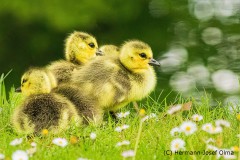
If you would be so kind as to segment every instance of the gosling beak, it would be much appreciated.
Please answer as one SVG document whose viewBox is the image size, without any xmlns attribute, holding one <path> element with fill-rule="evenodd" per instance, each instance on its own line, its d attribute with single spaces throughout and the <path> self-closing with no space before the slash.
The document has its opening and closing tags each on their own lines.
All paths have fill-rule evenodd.
<svg viewBox="0 0 240 160">
<path fill-rule="evenodd" d="M 103 56 L 104 55 L 102 51 L 101 50 L 97 50 L 96 53 L 97 56 Z"/>
<path fill-rule="evenodd" d="M 156 60 L 152 58 L 151 58 L 149 63 L 148 64 L 152 66 L 160 66 L 160 63 Z"/>
<path fill-rule="evenodd" d="M 21 92 L 21 87 L 19 87 L 15 89 L 15 92 Z"/>
</svg>

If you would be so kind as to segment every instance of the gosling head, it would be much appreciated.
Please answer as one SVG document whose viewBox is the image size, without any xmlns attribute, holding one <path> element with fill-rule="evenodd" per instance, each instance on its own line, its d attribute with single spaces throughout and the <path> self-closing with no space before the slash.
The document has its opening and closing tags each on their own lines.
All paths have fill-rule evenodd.
<svg viewBox="0 0 240 160">
<path fill-rule="evenodd" d="M 117 46 L 113 45 L 104 45 L 99 48 L 100 52 L 103 52 L 101 53 L 105 56 L 119 56 L 120 52 L 119 54 L 119 48 Z"/>
<path fill-rule="evenodd" d="M 119 57 L 121 62 L 125 67 L 131 71 L 136 73 L 140 73 L 145 71 L 151 67 L 149 66 L 160 66 L 160 63 L 154 59 L 153 58 L 153 54 L 151 49 L 149 45 L 143 42 L 136 40 L 132 40 L 134 41 L 129 41 L 123 44 L 120 51 L 120 55 Z"/>
<path fill-rule="evenodd" d="M 53 87 L 47 74 L 43 69 L 39 69 L 33 68 L 35 69 L 31 69 L 24 73 L 21 79 L 21 87 L 17 88 L 16 91 L 17 92 L 21 92 L 23 95 L 28 96 L 34 94 L 45 93 L 49 93 Z"/>
<path fill-rule="evenodd" d="M 100 54 L 100 52 L 98 52 L 98 45 L 96 39 L 92 36 L 86 33 L 82 32 L 75 31 L 66 39 L 65 48 L 65 59 L 69 61 L 76 64 L 84 64 L 94 57 L 98 54 Z"/>
</svg>

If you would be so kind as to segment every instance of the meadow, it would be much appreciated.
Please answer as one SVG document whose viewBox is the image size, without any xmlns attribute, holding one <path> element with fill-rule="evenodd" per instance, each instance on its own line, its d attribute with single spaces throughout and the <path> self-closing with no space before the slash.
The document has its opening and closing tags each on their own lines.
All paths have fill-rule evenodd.
<svg viewBox="0 0 240 160">
<path fill-rule="evenodd" d="M 203 160 L 208 159 L 236 159 L 240 160 L 240 124 L 240 115 L 238 110 L 234 109 L 230 110 L 231 104 L 223 106 L 220 102 L 218 106 L 212 107 L 209 102 L 208 96 L 203 97 L 199 100 L 193 98 L 185 99 L 180 96 L 176 97 L 175 104 L 167 104 L 168 97 L 161 97 L 161 95 L 155 95 L 154 93 L 143 101 L 138 103 L 140 109 L 138 113 L 131 104 L 119 111 L 117 120 L 112 118 L 106 114 L 104 123 L 100 126 L 89 125 L 80 127 L 70 126 L 68 130 L 57 135 L 50 134 L 47 130 L 43 130 L 41 135 L 36 136 L 32 135 L 18 135 L 13 129 L 10 122 L 12 111 L 21 103 L 22 99 L 21 94 L 15 92 L 13 87 L 10 91 L 5 91 L 4 81 L 9 80 L 3 74 L 0 78 L 0 143 L 0 159 L 19 159 L 23 160 L 28 159 L 37 160 L 41 159 L 62 160 L 83 160 L 87 159 L 96 160 L 107 160 L 130 159 L 136 160 L 185 159 L 199 159 Z"/>
</svg>

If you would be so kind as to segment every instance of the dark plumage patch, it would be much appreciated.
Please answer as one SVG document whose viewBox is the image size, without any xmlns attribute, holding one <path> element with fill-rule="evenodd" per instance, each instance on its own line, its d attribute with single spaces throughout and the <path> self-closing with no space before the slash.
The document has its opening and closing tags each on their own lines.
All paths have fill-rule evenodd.
<svg viewBox="0 0 240 160">
<path fill-rule="evenodd" d="M 142 49 L 147 49 L 147 46 L 137 43 L 134 43 L 132 44 L 133 48 Z"/>
<path fill-rule="evenodd" d="M 70 62 L 64 62 L 66 63 L 59 62 L 61 63 L 56 62 L 55 64 L 52 64 L 51 69 L 50 69 L 54 75 L 58 83 L 58 84 L 65 83 L 69 82 L 70 78 L 71 78 L 72 72 L 76 66 L 76 65 Z"/>
<path fill-rule="evenodd" d="M 75 106 L 77 110 L 79 115 L 81 115 L 84 119 L 83 123 L 87 124 L 86 123 L 88 122 L 88 118 L 93 119 L 93 115 L 95 112 L 95 110 L 94 110 L 91 102 L 86 99 L 86 98 L 82 96 L 78 86 L 65 85 L 61 85 L 53 90 L 52 92 L 59 94 L 60 94 L 70 100 Z"/>
<path fill-rule="evenodd" d="M 78 37 L 82 39 L 83 40 L 85 40 L 89 38 L 89 36 L 87 35 L 82 34 L 78 34 Z"/>
<path fill-rule="evenodd" d="M 39 133 L 40 132 L 45 128 L 47 129 L 50 127 L 57 126 L 60 118 L 60 111 L 67 105 L 66 103 L 62 103 L 56 100 L 56 99 L 53 95 L 49 94 L 42 94 L 40 95 L 35 95 L 28 98 L 24 105 L 23 113 L 27 115 L 28 116 L 30 121 L 35 125 L 35 132 Z"/>
</svg>

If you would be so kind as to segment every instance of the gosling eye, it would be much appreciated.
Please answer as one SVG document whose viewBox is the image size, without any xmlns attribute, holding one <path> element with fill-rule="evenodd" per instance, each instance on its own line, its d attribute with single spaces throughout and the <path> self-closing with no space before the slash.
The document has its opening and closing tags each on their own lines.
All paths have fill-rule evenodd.
<svg viewBox="0 0 240 160">
<path fill-rule="evenodd" d="M 145 58 L 146 60 L 147 56 L 145 53 L 140 53 L 139 55 L 141 58 Z"/>
<path fill-rule="evenodd" d="M 27 79 L 23 79 L 22 82 L 22 84 L 27 82 Z"/>
<path fill-rule="evenodd" d="M 95 46 L 95 45 L 96 44 L 92 43 L 87 44 L 92 48 L 96 47 Z"/>
</svg>

